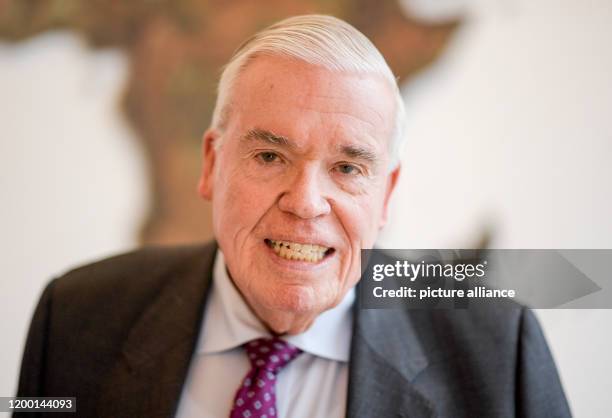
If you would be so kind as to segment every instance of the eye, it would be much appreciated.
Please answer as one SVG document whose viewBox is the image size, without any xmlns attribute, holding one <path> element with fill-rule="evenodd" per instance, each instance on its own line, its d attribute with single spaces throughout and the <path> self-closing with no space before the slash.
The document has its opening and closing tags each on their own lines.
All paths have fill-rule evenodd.
<svg viewBox="0 0 612 418">
<path fill-rule="evenodd" d="M 276 153 L 268 151 L 264 151 L 257 154 L 256 157 L 258 159 L 262 162 L 265 163 L 272 163 L 278 160 L 279 160 L 279 156 Z"/>
<path fill-rule="evenodd" d="M 361 170 L 356 166 L 352 164 L 344 163 L 340 164 L 335 168 L 342 174 L 349 175 L 357 175 L 361 173 Z"/>
</svg>

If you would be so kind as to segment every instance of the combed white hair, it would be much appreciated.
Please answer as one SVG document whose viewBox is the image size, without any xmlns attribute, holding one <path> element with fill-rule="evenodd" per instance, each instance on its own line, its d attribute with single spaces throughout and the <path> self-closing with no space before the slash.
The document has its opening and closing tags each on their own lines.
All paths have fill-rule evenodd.
<svg viewBox="0 0 612 418">
<path fill-rule="evenodd" d="M 229 112 L 229 99 L 236 80 L 251 60 L 258 56 L 267 54 L 289 56 L 334 71 L 369 73 L 384 77 L 395 89 L 396 111 L 394 122 L 394 131 L 389 142 L 389 150 L 391 158 L 391 169 L 397 166 L 404 141 L 405 109 L 395 77 L 381 54 L 368 38 L 347 22 L 331 16 L 314 14 L 291 17 L 274 24 L 250 37 L 239 47 L 223 70 L 218 87 L 217 99 L 212 120 L 212 127 L 222 131 Z"/>
</svg>

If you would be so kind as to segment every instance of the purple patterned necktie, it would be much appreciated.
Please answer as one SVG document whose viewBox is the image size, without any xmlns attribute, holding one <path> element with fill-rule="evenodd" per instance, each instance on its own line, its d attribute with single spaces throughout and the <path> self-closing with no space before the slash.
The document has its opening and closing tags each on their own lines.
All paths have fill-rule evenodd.
<svg viewBox="0 0 612 418">
<path fill-rule="evenodd" d="M 284 367 L 301 353 L 300 349 L 278 338 L 260 338 L 249 342 L 244 345 L 252 367 L 244 379 L 236 394 L 230 418 L 278 418 L 276 407 L 276 397 L 275 390 L 276 376 L 280 371 Z"/>
</svg>

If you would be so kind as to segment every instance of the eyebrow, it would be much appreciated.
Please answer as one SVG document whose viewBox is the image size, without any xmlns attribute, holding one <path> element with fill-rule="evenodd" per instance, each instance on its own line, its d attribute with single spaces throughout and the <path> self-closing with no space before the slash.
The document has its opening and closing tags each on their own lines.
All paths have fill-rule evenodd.
<svg viewBox="0 0 612 418">
<path fill-rule="evenodd" d="M 270 131 L 258 128 L 254 128 L 249 130 L 242 138 L 249 141 L 253 140 L 258 141 L 263 141 L 271 144 L 291 147 L 295 147 L 291 140 L 284 136 L 276 134 Z"/>
<path fill-rule="evenodd" d="M 376 153 L 367 148 L 357 146 L 349 145 L 339 145 L 339 151 L 350 158 L 359 159 L 363 160 L 372 164 L 377 162 L 378 160 Z"/>
<path fill-rule="evenodd" d="M 294 148 L 295 144 L 289 138 L 272 132 L 268 130 L 257 128 L 252 128 L 241 138 L 246 141 L 262 141 L 270 144 L 284 146 Z M 372 164 L 377 163 L 379 159 L 376 153 L 368 148 L 352 145 L 341 145 L 337 147 L 338 151 L 349 158 L 359 159 Z"/>
</svg>

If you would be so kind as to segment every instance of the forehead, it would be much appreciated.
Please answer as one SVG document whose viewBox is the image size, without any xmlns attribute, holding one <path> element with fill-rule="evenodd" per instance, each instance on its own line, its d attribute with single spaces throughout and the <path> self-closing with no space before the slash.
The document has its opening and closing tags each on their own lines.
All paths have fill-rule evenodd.
<svg viewBox="0 0 612 418">
<path fill-rule="evenodd" d="M 241 130 L 263 128 L 298 140 L 312 138 L 331 140 L 335 139 L 342 140 L 352 139 L 370 142 L 378 148 L 386 148 L 387 142 L 392 135 L 395 112 L 394 89 L 387 80 L 375 75 L 332 71 L 294 59 L 275 56 L 262 56 L 254 59 L 237 79 L 231 99 L 232 109 L 228 123 Z"/>
</svg>

